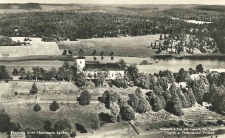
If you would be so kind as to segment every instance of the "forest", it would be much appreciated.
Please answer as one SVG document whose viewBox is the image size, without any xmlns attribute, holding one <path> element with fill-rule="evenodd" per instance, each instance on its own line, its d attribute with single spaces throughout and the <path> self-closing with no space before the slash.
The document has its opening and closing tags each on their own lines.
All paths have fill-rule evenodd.
<svg viewBox="0 0 225 138">
<path fill-rule="evenodd" d="M 154 16 L 129 15 L 109 13 L 97 12 L 57 11 L 45 12 L 35 12 L 13 13 L 8 13 L 0 14 L 1 21 L 0 24 L 0 35 L 12 37 L 12 36 L 25 37 L 41 37 L 43 41 L 62 41 L 67 40 L 67 38 L 71 41 L 75 41 L 78 39 L 96 38 L 113 37 L 122 37 L 143 35 L 154 34 L 169 34 L 172 36 L 185 36 L 186 34 L 193 35 L 198 39 L 202 40 L 207 40 L 211 38 L 215 40 L 215 44 L 218 48 L 220 53 L 225 53 L 224 45 L 225 43 L 224 37 L 225 31 L 223 25 L 225 21 L 224 12 L 212 11 L 199 10 L 193 9 L 168 9 L 170 10 L 157 11 Z M 182 20 L 175 20 L 171 18 L 185 19 L 187 20 L 189 19 L 201 21 L 209 21 L 213 23 L 207 24 L 198 24 L 188 23 Z M 202 42 L 203 46 L 205 41 L 204 41 Z"/>
</svg>

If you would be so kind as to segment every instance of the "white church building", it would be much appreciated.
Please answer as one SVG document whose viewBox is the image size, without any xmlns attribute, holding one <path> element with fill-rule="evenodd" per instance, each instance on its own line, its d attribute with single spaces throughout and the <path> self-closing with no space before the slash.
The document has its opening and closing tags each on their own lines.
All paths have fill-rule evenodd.
<svg viewBox="0 0 225 138">
<path fill-rule="evenodd" d="M 84 57 L 78 57 L 77 56 L 76 61 L 78 68 L 86 74 L 87 79 L 96 79 L 97 75 L 100 73 L 106 73 L 106 79 L 110 79 L 123 78 L 124 76 L 124 70 L 119 64 L 115 63 L 107 63 L 101 64 L 100 62 L 94 61 L 95 62 L 86 61 L 86 58 Z"/>
</svg>

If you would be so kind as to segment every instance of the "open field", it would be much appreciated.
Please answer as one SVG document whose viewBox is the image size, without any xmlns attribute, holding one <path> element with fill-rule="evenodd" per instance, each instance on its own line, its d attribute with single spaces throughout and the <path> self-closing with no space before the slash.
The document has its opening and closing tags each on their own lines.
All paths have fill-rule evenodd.
<svg viewBox="0 0 225 138">
<path fill-rule="evenodd" d="M 63 118 L 66 118 L 70 120 L 73 127 L 74 127 L 75 123 L 78 123 L 82 125 L 87 129 L 90 129 L 90 114 L 95 113 L 102 112 L 101 108 L 102 109 L 105 110 L 104 105 L 98 104 L 93 104 L 86 106 L 80 106 L 77 104 L 64 104 L 60 103 L 60 107 L 56 112 L 50 111 L 49 106 L 51 104 L 41 103 L 40 104 L 42 110 L 38 112 L 33 111 L 33 106 L 34 108 L 35 103 L 29 103 L 17 104 L 13 103 L 11 104 L 3 104 L 3 107 L 5 107 L 5 111 L 9 114 L 12 122 L 16 122 L 20 124 L 21 124 L 22 128 L 28 128 L 39 129 L 43 127 L 43 125 L 44 121 L 49 120 L 53 123 Z"/>
<path fill-rule="evenodd" d="M 135 57 L 133 56 L 140 57 L 148 57 L 153 55 L 156 53 L 151 49 L 147 48 L 147 46 L 150 46 L 151 42 L 155 42 L 155 40 L 159 39 L 159 34 L 155 34 L 157 35 L 151 35 L 141 36 L 131 37 L 111 38 L 100 38 L 84 39 L 80 39 L 77 41 L 63 42 L 59 42 L 58 44 L 60 49 L 68 49 L 72 51 L 73 55 L 78 55 L 79 49 L 83 49 L 85 57 L 86 56 L 91 56 L 94 49 L 97 51 L 97 55 L 99 55 L 102 51 L 104 52 L 104 56 L 110 56 L 110 52 L 113 51 L 115 56 L 126 56 Z"/>
<path fill-rule="evenodd" d="M 0 57 L 0 62 L 7 62 L 22 61 L 29 61 L 38 60 L 42 60 L 47 61 L 47 60 L 51 61 L 52 60 L 67 61 L 73 61 L 74 59 L 73 57 L 69 56 L 53 55 L 29 55 L 29 56 L 13 57 Z"/>
<path fill-rule="evenodd" d="M 17 57 L 33 55 L 61 55 L 62 52 L 59 48 L 56 42 L 46 42 L 40 41 L 43 39 L 39 38 L 31 37 L 31 41 L 24 41 L 24 37 L 11 37 L 12 40 L 16 42 L 18 41 L 20 42 L 29 43 L 25 46 L 0 46 L 0 53 L 2 57 Z"/>
<path fill-rule="evenodd" d="M 76 101 L 77 97 L 80 93 L 79 89 L 71 82 L 36 82 L 36 83 L 38 90 L 38 94 L 42 95 L 41 96 L 41 100 L 46 101 L 46 100 L 51 101 L 55 100 L 72 101 Z M 26 101 L 34 102 L 35 101 L 37 96 L 35 95 L 29 95 L 30 90 L 34 82 L 30 81 L 9 81 L 9 83 L 5 83 L 1 82 L 0 85 L 1 91 L 0 89 L 1 98 L 1 102 L 22 102 L 22 103 Z M 18 92 L 18 94 L 16 97 L 13 93 Z"/>
</svg>

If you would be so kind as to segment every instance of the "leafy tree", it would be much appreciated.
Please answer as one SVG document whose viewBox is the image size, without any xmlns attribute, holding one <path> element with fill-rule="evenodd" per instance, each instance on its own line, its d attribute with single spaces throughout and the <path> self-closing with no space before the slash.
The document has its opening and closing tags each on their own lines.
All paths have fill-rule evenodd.
<svg viewBox="0 0 225 138">
<path fill-rule="evenodd" d="M 158 75 L 160 76 L 158 77 L 162 77 L 165 78 L 163 77 L 167 78 L 169 83 L 173 83 L 175 81 L 174 78 L 173 73 L 172 72 L 168 70 L 163 70 L 165 71 L 159 71 Z"/>
<path fill-rule="evenodd" d="M 80 57 L 83 57 L 84 53 L 84 52 L 81 48 L 78 53 Z"/>
<path fill-rule="evenodd" d="M 10 135 L 11 131 L 17 132 L 21 130 L 19 129 L 21 129 L 19 125 L 15 123 L 10 123 L 9 127 L 8 128 L 7 134 Z"/>
<path fill-rule="evenodd" d="M 112 52 L 111 50 L 110 56 L 113 56 L 114 54 L 113 50 Z"/>
<path fill-rule="evenodd" d="M 171 101 L 172 95 L 171 95 L 169 90 L 166 90 L 166 91 L 162 93 L 162 95 L 164 99 L 166 102 L 166 103 L 170 101 Z"/>
<path fill-rule="evenodd" d="M 115 80 L 111 80 L 110 84 L 111 82 L 111 85 L 113 85 L 119 88 L 124 88 L 124 89 L 128 87 L 128 83 L 125 79 L 117 78 Z"/>
<path fill-rule="evenodd" d="M 118 62 L 118 66 L 119 65 L 124 69 L 128 68 L 127 67 L 127 63 L 122 59 L 121 58 Z"/>
<path fill-rule="evenodd" d="M 103 56 L 104 52 L 102 51 L 101 50 L 100 56 Z"/>
<path fill-rule="evenodd" d="M 137 69 L 136 65 L 132 65 L 128 66 L 125 72 L 127 75 L 130 81 L 135 81 L 136 78 L 137 80 L 138 74 L 138 67 Z"/>
<path fill-rule="evenodd" d="M 4 112 L 6 111 L 0 111 L 0 125 L 1 123 L 0 128 L 0 132 L 6 132 L 8 129 L 10 125 L 10 116 L 9 115 Z"/>
<path fill-rule="evenodd" d="M 19 73 L 17 69 L 15 67 L 12 74 L 15 76 L 17 76 Z"/>
<path fill-rule="evenodd" d="M 139 99 L 136 94 L 132 94 L 134 93 L 127 95 L 129 96 L 129 100 L 127 102 L 133 109 L 135 111 L 139 110 L 138 109 L 139 103 Z"/>
<path fill-rule="evenodd" d="M 19 75 L 20 75 L 23 80 L 26 78 L 26 71 L 22 70 Z"/>
<path fill-rule="evenodd" d="M 208 92 L 209 92 L 209 86 L 207 84 L 206 85 L 204 81 L 200 79 L 201 80 L 193 80 L 190 84 L 191 87 L 196 98 L 197 102 L 201 103 L 203 98 L 203 95 Z"/>
<path fill-rule="evenodd" d="M 40 67 L 34 67 L 32 68 L 33 72 L 33 76 L 36 78 L 36 82 L 40 76 Z"/>
<path fill-rule="evenodd" d="M 67 55 L 67 50 L 64 49 L 62 55 Z"/>
<path fill-rule="evenodd" d="M 220 125 L 224 124 L 223 120 L 219 120 L 221 119 L 217 120 L 217 124 Z"/>
<path fill-rule="evenodd" d="M 36 104 L 34 107 L 34 111 L 37 112 L 41 111 L 41 108 L 39 104 Z"/>
<path fill-rule="evenodd" d="M 199 73 L 203 73 L 204 70 L 202 64 L 200 64 L 196 66 L 196 71 Z"/>
<path fill-rule="evenodd" d="M 25 71 L 25 68 L 21 67 L 19 72 L 24 71 Z"/>
<path fill-rule="evenodd" d="M 48 132 L 51 132 L 52 131 L 51 127 L 52 123 L 48 120 L 47 119 L 44 123 L 43 129 Z"/>
<path fill-rule="evenodd" d="M 64 119 L 58 120 L 55 124 L 55 129 L 54 127 L 55 131 L 61 131 L 70 132 L 72 129 L 72 127 L 69 120 L 65 118 Z"/>
<path fill-rule="evenodd" d="M 159 112 L 158 111 L 163 109 L 163 107 L 162 102 L 160 98 L 156 96 L 153 101 L 154 101 L 153 104 L 153 109 L 155 112 Z"/>
<path fill-rule="evenodd" d="M 85 74 L 81 72 L 82 73 L 78 73 L 75 79 L 75 84 L 76 86 L 81 87 L 85 86 L 86 82 L 86 78 Z"/>
<path fill-rule="evenodd" d="M 189 67 L 189 71 L 188 69 L 190 75 L 193 74 L 197 73 L 196 72 L 194 69 L 190 68 Z"/>
<path fill-rule="evenodd" d="M 135 91 L 136 96 L 139 98 L 143 98 L 144 96 L 144 95 L 141 90 L 140 88 L 137 88 Z"/>
<path fill-rule="evenodd" d="M 68 50 L 68 52 L 71 56 L 72 55 L 72 51 L 70 50 Z"/>
<path fill-rule="evenodd" d="M 38 90 L 35 82 L 32 86 L 31 91 L 30 89 L 30 94 L 37 94 L 38 92 Z"/>
<path fill-rule="evenodd" d="M 135 113 L 132 108 L 128 105 L 124 106 L 121 108 L 121 115 L 123 120 L 128 121 L 133 120 L 135 117 Z"/>
<path fill-rule="evenodd" d="M 96 54 L 96 51 L 95 48 L 91 54 L 94 55 Z"/>
<path fill-rule="evenodd" d="M 144 98 L 140 98 L 139 101 L 137 111 L 139 113 L 143 113 L 147 112 L 151 110 L 151 107 L 147 100 Z"/>
<path fill-rule="evenodd" d="M 52 81 L 54 78 L 55 80 L 56 74 L 57 76 L 57 71 L 55 67 L 51 67 L 51 69 L 46 72 L 46 79 Z"/>
<path fill-rule="evenodd" d="M 72 131 L 72 134 L 71 132 L 70 137 L 75 138 L 76 136 L 76 131 Z"/>
<path fill-rule="evenodd" d="M 95 57 L 93 57 L 94 61 L 96 61 L 98 59 Z"/>
<path fill-rule="evenodd" d="M 57 74 L 58 78 L 62 79 L 64 82 L 64 80 L 66 77 L 66 68 L 62 66 L 63 67 L 59 67 L 58 70 Z"/>
<path fill-rule="evenodd" d="M 79 98 L 79 104 L 82 105 L 89 105 L 90 103 L 91 98 L 91 94 L 88 92 L 90 91 L 84 90 L 81 94 Z"/>
<path fill-rule="evenodd" d="M 195 94 L 194 96 L 193 92 L 191 88 L 188 88 L 188 92 L 187 90 L 186 96 L 188 103 L 188 107 L 191 107 L 195 105 L 197 101 L 196 102 Z"/>
<path fill-rule="evenodd" d="M 150 79 L 151 79 L 149 75 L 143 73 L 139 73 L 136 79 L 134 80 L 134 84 L 139 87 L 145 89 L 150 89 L 151 85 L 152 85 Z"/>
<path fill-rule="evenodd" d="M 113 103 L 118 103 L 119 99 L 120 99 L 120 95 L 115 92 L 111 90 L 110 91 L 106 90 L 102 95 L 101 100 L 101 102 L 105 103 L 106 108 L 110 108 L 110 105 Z"/>
<path fill-rule="evenodd" d="M 5 66 L 3 65 L 1 66 L 0 67 L 0 78 L 1 80 L 5 80 L 9 78 L 9 73 Z"/>
<path fill-rule="evenodd" d="M 177 92 L 177 96 L 178 95 L 181 102 L 182 108 L 184 108 L 188 107 L 188 102 L 185 96 L 179 87 L 176 92 Z"/>
<path fill-rule="evenodd" d="M 55 111 L 59 109 L 59 103 L 58 103 L 55 101 L 53 101 L 50 105 L 50 107 L 49 107 L 51 111 Z"/>
<path fill-rule="evenodd" d="M 100 127 L 100 123 L 99 116 L 96 114 L 90 114 L 90 118 L 91 128 L 95 130 L 99 129 Z"/>
<path fill-rule="evenodd" d="M 119 108 L 118 104 L 114 103 L 116 104 L 112 104 L 110 107 L 111 117 L 111 121 L 115 123 L 116 121 L 117 123 L 117 118 L 120 112 L 120 106 Z"/>
<path fill-rule="evenodd" d="M 178 73 L 176 77 L 176 82 L 184 82 L 188 81 L 189 76 L 190 76 L 188 71 L 187 71 L 182 68 L 181 68 Z"/>
<path fill-rule="evenodd" d="M 162 40 L 162 33 L 160 33 L 160 37 L 159 40 Z"/>
<path fill-rule="evenodd" d="M 157 81 L 157 84 L 162 87 L 162 88 L 164 91 L 168 88 L 168 84 L 169 82 L 167 78 L 165 77 L 159 77 Z"/>
<path fill-rule="evenodd" d="M 184 114 L 182 111 L 182 104 L 181 106 L 180 101 L 178 101 L 174 103 L 173 109 L 173 113 L 176 115 L 180 116 Z"/>
<path fill-rule="evenodd" d="M 129 95 L 129 100 L 127 102 L 133 109 L 135 112 L 142 113 L 146 112 L 151 110 L 151 108 L 148 102 L 145 98 L 140 89 L 138 87 L 135 92 L 135 94 L 129 94 L 128 97 Z"/>
</svg>

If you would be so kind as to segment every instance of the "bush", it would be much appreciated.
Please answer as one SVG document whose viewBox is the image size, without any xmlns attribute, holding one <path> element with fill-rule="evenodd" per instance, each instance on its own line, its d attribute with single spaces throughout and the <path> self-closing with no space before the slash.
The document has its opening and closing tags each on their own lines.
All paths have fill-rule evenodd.
<svg viewBox="0 0 225 138">
<path fill-rule="evenodd" d="M 118 88 L 124 88 L 124 89 L 128 87 L 128 82 L 126 80 L 122 79 L 114 79 L 116 80 L 111 80 L 109 83 L 110 87 L 114 86 L 113 85 L 117 87 Z"/>
<path fill-rule="evenodd" d="M 89 105 L 90 103 L 91 97 L 91 93 L 90 95 L 89 91 L 86 90 L 82 92 L 79 98 L 79 104 L 82 105 Z"/>
<path fill-rule="evenodd" d="M 41 111 L 41 108 L 39 104 L 36 104 L 34 107 L 34 111 L 38 112 Z"/>
<path fill-rule="evenodd" d="M 30 94 L 37 94 L 38 90 L 36 85 L 35 82 L 32 86 L 31 91 L 30 89 Z"/>
<path fill-rule="evenodd" d="M 101 100 L 102 103 L 105 103 L 105 107 L 108 108 L 110 108 L 110 103 L 116 102 L 117 104 L 120 98 L 120 95 L 115 92 L 114 92 L 110 90 L 111 91 L 106 90 L 102 95 Z"/>
<path fill-rule="evenodd" d="M 99 129 L 100 127 L 100 123 L 99 116 L 96 114 L 91 114 L 90 117 L 91 128 L 95 130 Z"/>
<path fill-rule="evenodd" d="M 179 126 L 184 126 L 184 121 L 182 120 L 179 121 Z"/>
<path fill-rule="evenodd" d="M 76 135 L 76 131 L 72 131 L 72 133 L 70 133 L 70 137 L 75 137 Z M 71 52 L 71 54 L 72 54 L 72 53 Z"/>
<path fill-rule="evenodd" d="M 81 87 L 85 86 L 85 85 L 87 81 L 86 82 L 86 77 L 84 73 L 78 73 L 75 79 L 75 85 L 79 87 Z"/>
<path fill-rule="evenodd" d="M 20 128 L 19 124 L 14 123 L 10 123 L 10 124 L 8 128 L 7 134 L 10 135 L 11 131 L 12 131 L 16 132 L 20 130 Z"/>
<path fill-rule="evenodd" d="M 123 120 L 128 121 L 133 120 L 135 117 L 135 113 L 132 108 L 128 105 L 121 108 L 121 115 Z"/>
<path fill-rule="evenodd" d="M 72 128 L 72 127 L 69 120 L 65 118 L 63 119 L 62 119 L 56 122 L 55 125 L 55 131 L 61 131 L 70 132 Z"/>
<path fill-rule="evenodd" d="M 143 60 L 139 65 L 149 65 L 150 64 L 147 60 Z"/>
<path fill-rule="evenodd" d="M 10 116 L 3 111 L 0 111 L 0 132 L 6 132 L 8 129 L 10 125 Z"/>
<path fill-rule="evenodd" d="M 58 103 L 55 101 L 53 101 L 50 106 L 51 107 L 49 107 L 51 111 L 55 111 L 59 109 L 59 103 Z"/>
<path fill-rule="evenodd" d="M 217 120 L 217 123 L 218 125 L 222 125 L 224 123 L 223 120 Z"/>
<path fill-rule="evenodd" d="M 16 97 L 18 94 L 17 90 L 14 94 Z"/>
</svg>

